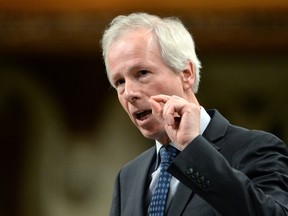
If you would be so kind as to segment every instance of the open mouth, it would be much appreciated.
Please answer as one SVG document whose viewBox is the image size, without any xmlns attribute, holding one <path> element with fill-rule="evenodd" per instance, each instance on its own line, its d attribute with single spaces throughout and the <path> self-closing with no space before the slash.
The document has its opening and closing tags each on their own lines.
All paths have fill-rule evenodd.
<svg viewBox="0 0 288 216">
<path fill-rule="evenodd" d="M 143 110 L 145 111 L 140 111 L 135 113 L 135 116 L 137 120 L 141 120 L 141 121 L 146 119 L 152 114 L 152 110 Z"/>
</svg>

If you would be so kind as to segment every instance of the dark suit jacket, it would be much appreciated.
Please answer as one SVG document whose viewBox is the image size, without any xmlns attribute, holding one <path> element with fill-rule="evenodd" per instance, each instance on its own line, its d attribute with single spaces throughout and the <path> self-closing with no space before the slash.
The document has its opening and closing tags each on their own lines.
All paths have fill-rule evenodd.
<svg viewBox="0 0 288 216">
<path fill-rule="evenodd" d="M 168 210 L 167 215 L 176 216 L 182 215 L 193 216 L 211 216 L 215 215 L 232 216 L 281 216 L 288 215 L 288 153 L 287 148 L 283 142 L 271 134 L 259 131 L 253 131 L 231 125 L 220 113 L 212 109 L 209 113 L 211 120 L 203 135 L 195 138 L 175 159 L 169 168 L 169 172 L 180 181 L 177 191 Z M 150 182 L 151 171 L 156 157 L 156 150 L 154 146 L 123 167 L 116 178 L 110 215 L 133 216 L 142 216 L 147 215 L 148 204 L 145 199 Z"/>
</svg>

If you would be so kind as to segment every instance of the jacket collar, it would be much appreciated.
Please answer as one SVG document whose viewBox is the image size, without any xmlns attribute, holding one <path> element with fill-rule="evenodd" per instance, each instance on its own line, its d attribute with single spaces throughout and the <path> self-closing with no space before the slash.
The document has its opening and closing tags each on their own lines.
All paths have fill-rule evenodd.
<svg viewBox="0 0 288 216">
<path fill-rule="evenodd" d="M 220 114 L 217 110 L 213 109 L 214 110 L 207 110 L 207 112 L 210 116 L 211 118 L 210 122 L 207 127 L 203 134 L 204 137 L 211 143 L 215 146 L 215 144 L 218 150 L 221 147 L 217 141 L 218 140 L 222 138 L 225 134 L 228 128 L 229 124 L 230 124 L 228 120 Z"/>
</svg>

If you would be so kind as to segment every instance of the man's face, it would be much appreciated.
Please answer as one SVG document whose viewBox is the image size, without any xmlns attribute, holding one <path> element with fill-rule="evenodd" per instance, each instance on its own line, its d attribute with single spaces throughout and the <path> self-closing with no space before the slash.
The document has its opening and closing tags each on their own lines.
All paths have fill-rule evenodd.
<svg viewBox="0 0 288 216">
<path fill-rule="evenodd" d="M 145 137 L 168 143 L 169 139 L 164 128 L 164 124 L 156 120 L 152 113 L 149 101 L 150 96 L 161 94 L 170 95 L 176 95 L 185 98 L 182 79 L 182 73 L 176 73 L 165 64 L 161 58 L 158 45 L 153 39 L 151 33 L 144 29 L 138 29 L 125 34 L 112 45 L 107 56 L 109 71 L 108 77 L 113 87 L 117 90 L 118 98 L 122 106 L 129 116 L 132 121 Z"/>
</svg>

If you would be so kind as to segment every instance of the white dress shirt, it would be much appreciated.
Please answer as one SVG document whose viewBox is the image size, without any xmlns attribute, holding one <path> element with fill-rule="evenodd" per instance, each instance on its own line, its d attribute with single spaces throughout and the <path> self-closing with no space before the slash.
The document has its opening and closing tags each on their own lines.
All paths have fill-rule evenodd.
<svg viewBox="0 0 288 216">
<path fill-rule="evenodd" d="M 152 178 L 147 195 L 148 204 L 150 202 L 152 195 L 156 188 L 158 180 L 160 175 L 160 171 L 159 160 L 160 160 L 159 151 L 162 146 L 162 144 L 157 141 L 156 142 L 156 147 L 157 155 L 155 171 L 153 172 L 151 176 Z M 178 184 L 179 184 L 179 180 L 172 176 L 170 184 L 170 187 L 166 205 L 166 209 L 169 208 L 169 207 L 174 196 L 176 192 Z M 203 107 L 201 107 L 200 112 L 200 134 L 202 135 L 209 123 L 211 119 L 207 112 L 206 111 Z M 171 145 L 178 149 L 173 143 L 170 143 L 170 146 Z"/>
</svg>

